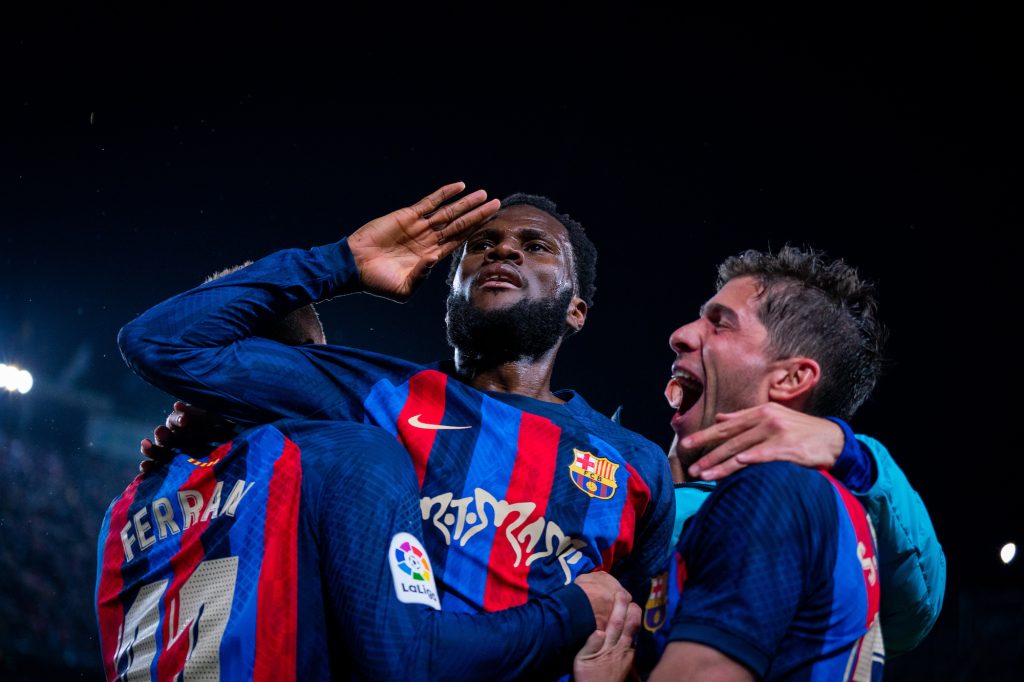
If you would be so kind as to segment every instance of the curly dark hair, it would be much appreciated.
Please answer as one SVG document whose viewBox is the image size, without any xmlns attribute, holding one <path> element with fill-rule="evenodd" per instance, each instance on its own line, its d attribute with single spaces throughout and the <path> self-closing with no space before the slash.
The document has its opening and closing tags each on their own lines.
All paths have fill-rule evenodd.
<svg viewBox="0 0 1024 682">
<path fill-rule="evenodd" d="M 751 276 L 762 286 L 758 314 L 769 335 L 769 351 L 778 359 L 803 356 L 816 360 L 822 368 L 820 381 L 811 394 L 807 411 L 820 416 L 829 415 L 849 419 L 872 392 L 881 372 L 883 359 L 882 353 L 886 332 L 878 317 L 874 286 L 860 277 L 855 269 L 840 259 L 828 260 L 823 252 L 808 248 L 802 249 L 787 245 L 776 254 L 749 250 L 725 260 L 718 268 L 718 290 L 734 278 Z"/>
<path fill-rule="evenodd" d="M 578 296 L 585 301 L 588 307 L 593 307 L 596 287 L 597 250 L 587 235 L 582 225 L 565 213 L 559 212 L 555 203 L 547 197 L 523 193 L 515 193 L 501 200 L 501 209 L 517 205 L 527 205 L 547 213 L 561 223 L 567 230 L 573 257 Z M 465 252 L 464 244 L 454 255 L 451 263 L 447 281 L 449 286 L 453 283 L 456 271 Z"/>
</svg>

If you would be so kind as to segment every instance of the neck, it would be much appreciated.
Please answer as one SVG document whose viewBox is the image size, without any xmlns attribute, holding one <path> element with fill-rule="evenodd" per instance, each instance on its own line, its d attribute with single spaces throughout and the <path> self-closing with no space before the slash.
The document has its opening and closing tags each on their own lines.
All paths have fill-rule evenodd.
<svg viewBox="0 0 1024 682">
<path fill-rule="evenodd" d="M 550 387 L 552 373 L 560 342 L 538 357 L 503 358 L 499 359 L 481 355 L 471 354 L 456 348 L 454 359 L 456 374 L 460 380 L 479 390 L 511 393 L 554 403 L 565 402 L 552 393 Z"/>
</svg>

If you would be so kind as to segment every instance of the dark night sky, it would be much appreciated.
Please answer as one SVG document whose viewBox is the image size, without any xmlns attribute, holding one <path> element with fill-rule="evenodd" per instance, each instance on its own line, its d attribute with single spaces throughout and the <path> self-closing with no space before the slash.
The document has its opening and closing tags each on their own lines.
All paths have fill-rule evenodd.
<svg viewBox="0 0 1024 682">
<path fill-rule="evenodd" d="M 883 316 L 891 328 L 888 372 L 855 424 L 889 445 L 928 504 L 949 557 L 953 586 L 1020 579 L 1020 566 L 1003 571 L 996 553 L 1005 540 L 1024 541 L 1010 427 L 1013 390 L 1020 381 L 1015 325 L 1019 308 L 1011 234 L 1020 227 L 1021 91 L 1012 18 L 965 9 L 912 9 L 823 14 L 704 16 L 642 9 L 485 10 L 469 5 L 403 17 L 397 8 L 332 15 L 258 13 L 250 7 L 180 14 L 175 4 L 146 10 L 65 10 L 5 20 L 0 143 L 0 355 L 31 368 L 41 382 L 55 381 L 83 345 L 92 355 L 76 386 L 110 395 L 128 418 L 156 422 L 170 401 L 129 374 L 115 348 L 116 329 L 139 312 L 215 270 L 281 248 L 331 242 L 366 221 L 418 198 L 443 182 L 460 179 L 500 196 L 519 190 L 548 194 L 588 228 L 601 253 L 597 303 L 585 333 L 566 344 L 555 384 L 577 388 L 602 411 L 624 404 L 624 424 L 666 443 L 668 411 L 661 396 L 671 361 L 666 337 L 711 294 L 716 262 L 742 249 L 808 243 L 851 260 L 880 284 Z M 329 339 L 422 360 L 443 356 L 443 278 L 436 276 L 413 301 L 401 307 L 367 297 L 350 297 L 322 307 Z"/>
</svg>

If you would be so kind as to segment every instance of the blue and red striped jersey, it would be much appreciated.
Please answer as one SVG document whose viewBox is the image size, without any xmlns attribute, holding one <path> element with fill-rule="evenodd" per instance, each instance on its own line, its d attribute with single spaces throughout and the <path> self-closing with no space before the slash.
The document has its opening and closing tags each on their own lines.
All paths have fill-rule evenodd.
<svg viewBox="0 0 1024 682">
<path fill-rule="evenodd" d="M 354 423 L 301 421 L 254 428 L 204 458 L 177 457 L 171 464 L 137 477 L 110 506 L 100 533 L 96 596 L 103 662 L 108 679 L 249 679 L 253 680 L 402 679 L 461 679 L 498 676 L 511 678 L 549 667 L 581 643 L 594 626 L 587 597 L 573 585 L 517 608 L 492 615 L 442 612 L 432 559 L 423 546 L 418 486 L 407 455 L 387 432 Z"/>
<path fill-rule="evenodd" d="M 410 453 L 420 487 L 425 541 L 444 586 L 444 608 L 468 611 L 505 609 L 569 583 L 577 574 L 601 568 L 616 573 L 638 601 L 647 597 L 650 576 L 659 571 L 668 554 L 673 518 L 673 492 L 666 457 L 658 447 L 599 414 L 573 391 L 557 393 L 566 403 L 553 404 L 513 394 L 479 391 L 457 380 L 440 365 L 428 367 L 372 352 L 336 346 L 287 346 L 251 335 L 261 325 L 307 303 L 353 291 L 358 284 L 357 271 L 345 241 L 330 246 L 278 252 L 232 274 L 175 297 L 149 310 L 122 330 L 118 340 L 125 359 L 138 374 L 168 392 L 247 424 L 287 417 L 348 420 L 373 424 L 391 433 Z"/>
<path fill-rule="evenodd" d="M 696 515 L 686 524 L 679 542 L 681 592 L 668 639 L 700 642 L 732 657 L 766 680 L 880 680 L 884 659 L 878 612 L 880 594 L 873 528 L 864 509 L 848 491 L 827 473 L 778 462 L 749 467 L 720 482 Z"/>
</svg>

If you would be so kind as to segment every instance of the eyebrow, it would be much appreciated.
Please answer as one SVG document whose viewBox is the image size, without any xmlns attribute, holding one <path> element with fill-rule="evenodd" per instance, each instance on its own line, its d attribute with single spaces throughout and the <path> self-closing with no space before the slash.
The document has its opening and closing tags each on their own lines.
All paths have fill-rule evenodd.
<svg viewBox="0 0 1024 682">
<path fill-rule="evenodd" d="M 554 245 L 558 245 L 559 241 L 556 236 L 544 230 L 530 227 L 517 229 L 517 237 L 521 242 L 525 242 L 537 240 L 544 241 Z M 472 241 L 485 238 L 496 238 L 500 233 L 496 228 L 483 226 L 471 235 L 468 241 Z"/>
<path fill-rule="evenodd" d="M 709 302 L 702 306 L 699 313 L 701 317 L 709 316 L 710 314 L 714 313 L 730 322 L 734 324 L 738 323 L 739 319 L 737 313 L 732 309 L 720 303 Z"/>
</svg>

